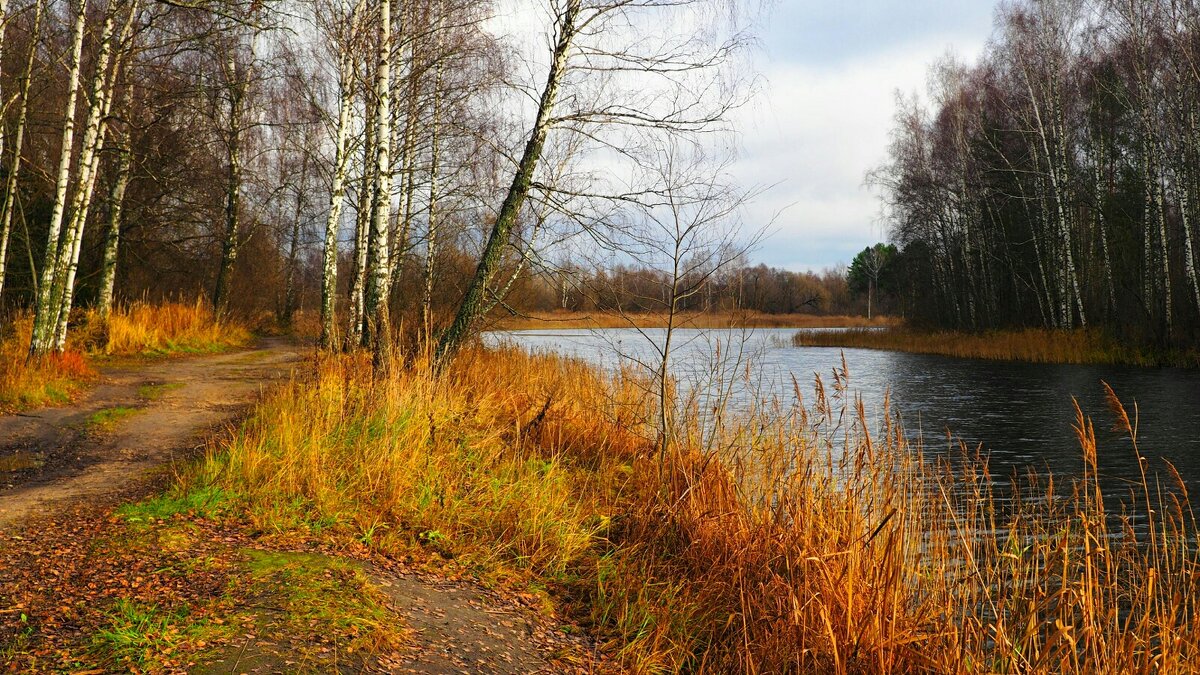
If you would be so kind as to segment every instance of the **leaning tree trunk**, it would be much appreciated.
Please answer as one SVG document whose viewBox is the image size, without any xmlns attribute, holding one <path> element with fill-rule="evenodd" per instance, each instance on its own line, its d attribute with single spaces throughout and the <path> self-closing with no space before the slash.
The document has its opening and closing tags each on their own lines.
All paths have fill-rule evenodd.
<svg viewBox="0 0 1200 675">
<path fill-rule="evenodd" d="M 577 22 L 581 8 L 581 0 L 569 0 L 563 15 L 558 37 L 530 137 L 525 147 L 514 177 L 488 239 L 473 277 L 450 327 L 443 334 L 436 349 L 436 361 L 442 365 L 455 354 L 467 337 L 481 307 L 485 294 L 533 181 L 533 176 L 543 151 L 551 123 L 551 117 L 577 29 Z"/>
<path fill-rule="evenodd" d="M 374 190 L 374 209 L 371 233 L 367 295 L 364 309 L 366 316 L 366 338 L 372 345 L 374 366 L 382 371 L 390 361 L 389 272 L 389 252 L 388 243 L 391 203 L 391 168 L 390 164 L 391 124 L 390 100 L 391 76 L 391 0 L 381 0 L 379 4 L 380 19 L 380 31 L 375 91 L 378 108 L 376 112 L 376 152 Z"/>
<path fill-rule="evenodd" d="M 44 0 L 36 0 L 30 46 L 20 84 L 19 104 L 11 151 L 12 157 L 3 194 L 3 204 L 0 208 L 0 293 L 2 293 L 7 273 L 6 262 L 18 186 L 18 178 L 21 170 L 24 139 L 27 126 L 30 88 L 36 53 L 36 47 L 43 16 Z"/>
<path fill-rule="evenodd" d="M 38 291 L 30 349 L 30 356 L 40 356 L 49 351 L 52 345 L 51 338 L 59 307 L 53 303 L 52 293 L 55 282 L 56 262 L 59 255 L 59 241 L 65 212 L 72 162 L 77 104 L 83 42 L 86 22 L 86 0 L 75 2 L 76 16 L 72 29 L 72 44 L 68 65 L 69 69 L 66 86 L 67 95 L 54 200 L 47 233 L 47 241 Z"/>
</svg>

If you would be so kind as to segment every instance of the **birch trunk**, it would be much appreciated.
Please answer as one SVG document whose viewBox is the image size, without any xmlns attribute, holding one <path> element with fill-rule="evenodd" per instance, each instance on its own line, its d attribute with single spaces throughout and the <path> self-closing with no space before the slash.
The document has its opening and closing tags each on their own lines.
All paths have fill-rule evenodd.
<svg viewBox="0 0 1200 675">
<path fill-rule="evenodd" d="M 438 219 L 438 199 L 439 149 L 441 118 L 443 72 L 441 56 L 436 48 L 434 58 L 436 59 L 433 95 L 433 116 L 431 134 L 430 188 L 427 218 L 426 254 L 424 275 L 423 316 L 423 328 L 426 344 L 431 346 L 434 332 L 432 303 L 435 273 L 435 265 L 437 253 Z M 440 3 L 439 12 L 434 30 L 437 31 L 440 24 Z"/>
<path fill-rule="evenodd" d="M 115 282 L 122 223 L 124 197 L 130 179 L 131 165 L 131 153 L 127 137 L 118 151 L 116 173 L 109 194 L 109 220 L 104 249 L 101 284 L 98 302 L 98 312 L 102 321 L 107 324 L 113 305 Z"/>
<path fill-rule="evenodd" d="M 61 229 L 65 211 L 72 163 L 76 114 L 83 42 L 86 22 L 86 0 L 79 0 L 75 4 L 76 16 L 72 29 L 71 50 L 68 62 L 68 75 L 66 85 L 67 98 L 64 114 L 64 119 L 54 201 L 47 234 L 47 240 L 38 292 L 30 349 L 31 356 L 43 356 L 51 347 L 51 335 L 59 307 L 53 304 L 52 289 L 55 283 L 56 261 L 59 255 Z"/>
<path fill-rule="evenodd" d="M 364 116 L 365 138 L 363 149 L 363 165 L 358 198 L 358 210 L 356 220 L 354 258 L 350 292 L 350 306 L 346 344 L 347 350 L 361 346 L 363 337 L 365 294 L 370 228 L 373 221 L 373 198 L 372 194 L 375 156 L 375 133 L 374 104 L 368 99 Z"/>
<path fill-rule="evenodd" d="M 25 133 L 27 126 L 30 90 L 33 67 L 35 62 L 37 39 L 39 35 L 43 16 L 44 0 L 36 0 L 30 46 L 20 84 L 19 104 L 11 152 L 11 159 L 3 195 L 3 204 L 0 208 L 0 294 L 2 294 L 7 272 L 6 263 L 16 199 L 19 175 L 23 164 L 22 157 Z M 31 270 L 36 278 L 36 271 L 31 265 Z"/>
<path fill-rule="evenodd" d="M 290 325 L 297 307 L 296 277 L 300 247 L 301 227 L 305 197 L 304 191 L 307 181 L 309 155 L 304 154 L 302 158 L 300 178 L 297 191 L 290 238 L 290 244 L 285 279 L 284 299 L 281 320 L 284 325 Z"/>
<path fill-rule="evenodd" d="M 353 63 L 349 53 L 341 55 L 339 76 L 340 100 L 338 123 L 335 144 L 335 156 L 328 217 L 326 222 L 323 255 L 321 321 L 322 325 L 321 346 L 328 351 L 336 345 L 336 304 L 337 282 L 337 240 L 344 198 L 347 157 L 346 149 L 354 97 L 352 87 Z"/>
<path fill-rule="evenodd" d="M 0 228 L 0 293 L 2 293 L 6 269 L 5 260 L 6 262 L 10 227 L 9 223 L 4 223 Z M 8 15 L 8 0 L 0 0 L 0 65 L 3 61 L 4 33 L 6 32 Z M 0 161 L 2 161 L 4 149 L 7 143 L 7 128 L 1 115 L 0 118 Z M 0 88 L 0 101 L 3 101 L 3 90 Z M 36 39 L 32 39 L 30 43 L 36 43 Z M 19 149 L 14 156 L 19 157 Z"/>
<path fill-rule="evenodd" d="M 380 30 L 375 91 L 378 108 L 376 112 L 376 151 L 373 220 L 369 253 L 368 284 L 365 308 L 367 330 L 365 336 L 372 344 L 374 365 L 379 370 L 386 368 L 390 359 L 389 276 L 389 251 L 388 244 L 391 204 L 391 173 L 390 156 L 391 134 L 391 0 L 380 0 Z"/>
<path fill-rule="evenodd" d="M 108 120 L 112 109 L 113 93 L 121 71 L 121 57 L 117 50 L 128 39 L 136 11 L 136 1 L 129 3 L 121 33 L 117 36 L 112 33 L 116 17 L 115 7 L 107 16 L 103 27 L 101 48 L 94 77 L 89 112 L 81 154 L 80 171 L 75 196 L 72 201 L 71 217 L 67 240 L 69 244 L 60 249 L 60 270 L 57 274 L 61 286 L 56 291 L 59 307 L 54 336 L 54 348 L 59 352 L 65 348 L 69 316 L 73 305 L 74 287 L 82 246 L 82 240 L 92 201 L 100 165 L 101 153 L 105 143 Z"/>
<path fill-rule="evenodd" d="M 531 133 L 524 150 L 508 192 L 496 219 L 473 277 L 451 325 L 442 336 L 436 349 L 436 359 L 440 365 L 453 356 L 461 346 L 477 317 L 486 289 L 492 278 L 532 183 L 535 170 L 541 157 L 551 124 L 551 115 L 556 103 L 559 89 L 578 27 L 577 23 L 581 9 L 582 0 L 568 0 L 559 28 L 559 33 Z"/>
<path fill-rule="evenodd" d="M 242 171 L 242 134 L 249 75 L 238 74 L 235 47 L 231 46 L 223 64 L 225 82 L 229 95 L 229 124 L 227 130 L 227 180 L 225 200 L 225 233 L 222 246 L 222 254 L 212 300 L 215 315 L 221 319 L 228 311 L 230 283 L 239 251 Z M 253 38 L 251 39 L 252 53 L 249 61 L 253 61 Z"/>
</svg>

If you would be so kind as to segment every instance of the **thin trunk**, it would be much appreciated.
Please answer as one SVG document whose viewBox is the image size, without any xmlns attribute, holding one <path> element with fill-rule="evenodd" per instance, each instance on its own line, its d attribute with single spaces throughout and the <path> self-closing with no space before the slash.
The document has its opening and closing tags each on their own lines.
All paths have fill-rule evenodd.
<svg viewBox="0 0 1200 675">
<path fill-rule="evenodd" d="M 337 239 L 344 199 L 347 158 L 346 148 L 354 99 L 352 85 L 353 63 L 348 53 L 341 56 L 340 79 L 340 102 L 338 124 L 335 143 L 335 157 L 328 218 L 326 222 L 323 253 L 321 320 L 322 325 L 321 346 L 328 351 L 336 345 L 336 304 L 337 282 Z"/>
<path fill-rule="evenodd" d="M 431 136 L 430 188 L 427 219 L 426 255 L 424 281 L 423 310 L 424 333 L 426 344 L 431 345 L 434 333 L 433 324 L 433 295 L 437 249 L 438 225 L 438 201 L 439 145 L 441 129 L 442 63 L 440 55 L 435 52 L 436 59 L 433 96 L 433 116 Z"/>
<path fill-rule="evenodd" d="M 301 171 L 295 201 L 289 251 L 286 270 L 283 309 L 281 318 L 284 325 L 290 325 L 297 307 L 296 277 L 300 247 L 300 239 L 302 231 L 301 224 L 305 199 L 304 191 L 307 183 L 308 164 L 309 156 L 305 153 L 302 158 Z"/>
<path fill-rule="evenodd" d="M 107 324 L 113 305 L 115 282 L 122 223 L 124 196 L 130 179 L 131 167 L 131 152 L 127 136 L 118 151 L 116 173 L 109 194 L 109 226 L 105 242 L 102 269 L 102 276 L 98 304 L 98 312 L 102 321 Z"/>
<path fill-rule="evenodd" d="M 225 82 L 229 97 L 229 124 L 227 130 L 227 177 L 225 203 L 225 228 L 221 259 L 212 299 L 214 312 L 217 317 L 224 317 L 228 310 L 230 286 L 233 272 L 239 250 L 242 173 L 242 139 L 245 98 L 247 94 L 249 73 L 239 74 L 236 61 L 236 46 L 230 46 L 223 65 Z"/>
<path fill-rule="evenodd" d="M 362 176 L 360 181 L 356 222 L 354 257 L 350 290 L 350 306 L 346 344 L 348 350 L 362 345 L 363 336 L 365 294 L 370 228 L 373 221 L 373 208 L 372 187 L 375 157 L 375 133 L 374 104 L 368 100 L 365 108 L 364 125 L 366 130 L 362 166 Z"/>
<path fill-rule="evenodd" d="M 568 0 L 561 22 L 558 38 L 532 130 L 506 197 L 501 207 L 473 277 L 453 322 L 439 341 L 436 356 L 439 363 L 451 358 L 467 337 L 475 320 L 487 287 L 491 280 L 532 183 L 534 173 L 542 154 L 551 123 L 551 116 L 576 32 L 582 0 Z"/>
<path fill-rule="evenodd" d="M 75 5 L 76 15 L 72 30 L 72 46 L 68 64 L 67 95 L 54 202 L 47 232 L 47 240 L 38 294 L 30 348 L 30 355 L 44 355 L 51 347 L 51 335 L 59 308 L 52 303 L 52 289 L 55 283 L 56 261 L 59 255 L 60 237 L 66 206 L 73 154 L 75 122 L 86 18 L 86 0 L 79 0 Z"/>
<path fill-rule="evenodd" d="M 44 0 L 37 0 L 35 4 L 33 24 L 29 49 L 20 85 L 19 104 L 11 151 L 12 155 L 4 190 L 3 205 L 0 211 L 0 293 L 2 293 L 7 273 L 6 262 L 18 186 L 18 178 L 21 170 L 24 140 L 28 117 L 29 98 L 33 67 L 35 62 L 37 41 L 44 12 Z M 36 272 L 31 266 L 31 274 L 36 278 Z"/>
</svg>

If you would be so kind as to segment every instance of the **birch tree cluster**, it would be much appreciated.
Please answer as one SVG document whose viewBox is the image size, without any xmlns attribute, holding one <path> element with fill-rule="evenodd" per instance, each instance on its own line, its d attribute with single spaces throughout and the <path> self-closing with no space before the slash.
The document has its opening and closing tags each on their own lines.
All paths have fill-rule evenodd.
<svg viewBox="0 0 1200 675">
<path fill-rule="evenodd" d="M 1200 278 L 1197 271 L 1200 213 L 1200 4 L 1183 0 L 1022 0 L 999 11 L 994 37 L 977 63 L 968 66 L 948 57 L 931 70 L 928 103 L 902 98 L 888 163 L 871 176 L 885 195 L 892 239 L 901 247 L 892 270 L 903 278 L 908 316 L 937 325 L 973 329 L 1018 326 L 1061 328 L 1098 326 L 1161 343 L 1193 341 L 1200 324 Z"/>
<path fill-rule="evenodd" d="M 749 41 L 742 8 L 719 0 L 554 0 L 486 3 L 448 0 L 0 0 L 0 176 L 0 306 L 35 315 L 32 355 L 61 349 L 82 305 L 106 318 L 114 304 L 133 299 L 206 298 L 218 317 L 272 310 L 284 324 L 305 308 L 320 316 L 322 344 L 331 349 L 369 347 L 386 364 L 400 324 L 439 357 L 450 357 L 521 279 L 548 272 L 554 252 L 580 236 L 615 245 L 631 216 L 659 201 L 663 186 L 639 182 L 647 149 L 667 142 L 700 145 L 727 131 L 726 114 L 747 96 L 740 55 Z"/>
</svg>

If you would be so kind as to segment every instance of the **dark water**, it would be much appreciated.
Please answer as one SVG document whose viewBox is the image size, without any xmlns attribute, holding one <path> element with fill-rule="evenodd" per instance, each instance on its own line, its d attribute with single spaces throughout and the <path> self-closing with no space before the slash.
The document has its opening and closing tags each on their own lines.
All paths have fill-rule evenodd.
<svg viewBox="0 0 1200 675">
<path fill-rule="evenodd" d="M 820 372 L 829 388 L 832 368 L 840 366 L 843 353 L 849 370 L 851 389 L 862 395 L 868 411 L 880 411 L 886 391 L 910 434 L 921 433 L 927 452 L 948 448 L 947 431 L 973 448 L 980 445 L 989 458 L 993 475 L 1048 471 L 1059 477 L 1080 475 L 1083 460 L 1072 428 L 1075 418 L 1072 397 L 1094 421 L 1099 444 L 1098 461 L 1105 492 L 1126 492 L 1132 482 L 1140 482 L 1139 464 L 1127 437 L 1112 431 L 1113 418 L 1107 407 L 1101 381 L 1109 382 L 1133 417 L 1136 403 L 1139 449 L 1149 460 L 1149 469 L 1166 477 L 1164 460 L 1173 463 L 1194 495 L 1200 488 L 1200 371 L 1165 368 L 1028 364 L 953 358 L 883 351 L 792 346 L 793 329 L 761 329 L 745 335 L 716 331 L 678 331 L 673 371 L 680 380 L 710 388 L 715 362 L 723 380 L 743 382 L 732 393 L 733 404 L 748 405 L 754 392 L 788 405 L 795 400 L 793 376 L 800 382 L 802 395 L 811 403 L 813 375 Z M 529 349 L 555 351 L 607 367 L 632 359 L 654 359 L 650 339 L 661 341 L 663 331 L 607 330 L 548 330 L 490 334 L 489 341 L 510 341 Z"/>
</svg>

